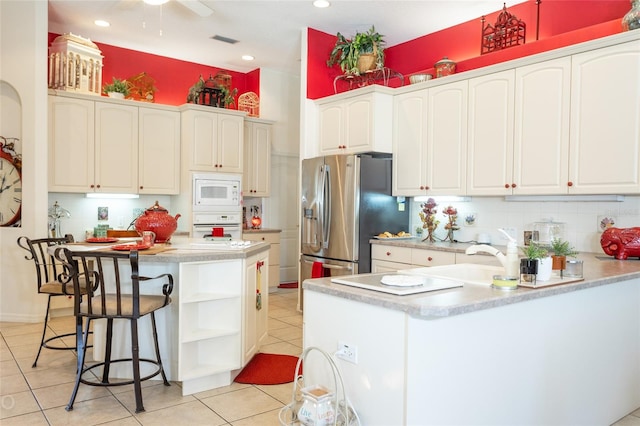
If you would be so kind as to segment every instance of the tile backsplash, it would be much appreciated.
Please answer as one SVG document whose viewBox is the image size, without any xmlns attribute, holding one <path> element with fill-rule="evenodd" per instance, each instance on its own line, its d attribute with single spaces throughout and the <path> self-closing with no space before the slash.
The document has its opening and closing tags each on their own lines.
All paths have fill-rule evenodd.
<svg viewBox="0 0 640 426">
<path fill-rule="evenodd" d="M 442 201 L 435 197 L 437 204 L 437 218 L 441 222 L 435 234 L 439 239 L 447 236 L 444 227 L 447 218 L 441 213 L 449 204 L 458 209 L 457 224 L 461 227 L 454 235 L 456 240 L 461 242 L 476 241 L 478 234 L 488 234 L 493 245 L 505 245 L 506 241 L 497 228 L 514 228 L 519 246 L 524 244 L 524 231 L 533 230 L 534 222 L 547 221 L 551 220 L 564 223 L 565 237 L 578 251 L 593 252 L 602 252 L 600 244 L 600 222 L 615 219 L 615 226 L 623 228 L 640 226 L 640 196 L 625 196 L 623 202 L 583 201 L 507 201 L 502 197 L 472 197 L 470 202 L 454 202 Z M 416 235 L 416 228 L 422 228 L 422 223 L 418 215 L 421 202 L 411 201 L 411 233 Z"/>
</svg>

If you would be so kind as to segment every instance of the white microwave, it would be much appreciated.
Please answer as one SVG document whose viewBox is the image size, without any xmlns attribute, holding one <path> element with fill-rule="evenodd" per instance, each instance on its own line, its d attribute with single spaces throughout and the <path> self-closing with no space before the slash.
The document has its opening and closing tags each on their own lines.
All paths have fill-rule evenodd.
<svg viewBox="0 0 640 426">
<path fill-rule="evenodd" d="M 225 211 L 241 210 L 242 198 L 242 188 L 241 175 L 217 173 L 199 173 L 193 175 L 193 196 L 194 210 L 201 211 L 214 211 L 218 210 Z"/>
</svg>

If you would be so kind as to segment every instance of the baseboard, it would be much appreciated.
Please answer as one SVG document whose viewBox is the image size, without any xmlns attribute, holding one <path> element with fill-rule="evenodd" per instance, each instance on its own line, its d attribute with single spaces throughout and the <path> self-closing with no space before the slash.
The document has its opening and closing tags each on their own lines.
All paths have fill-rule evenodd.
<svg viewBox="0 0 640 426">
<path fill-rule="evenodd" d="M 32 323 L 43 322 L 43 315 L 33 314 L 9 313 L 3 312 L 0 316 L 0 322 L 11 322 L 28 323 Z"/>
</svg>

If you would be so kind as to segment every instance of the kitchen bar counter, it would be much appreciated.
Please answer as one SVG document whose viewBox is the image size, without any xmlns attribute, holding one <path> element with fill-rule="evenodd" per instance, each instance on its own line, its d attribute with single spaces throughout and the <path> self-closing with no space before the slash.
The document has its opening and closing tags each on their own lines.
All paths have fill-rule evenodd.
<svg viewBox="0 0 640 426">
<path fill-rule="evenodd" d="M 170 272 L 175 280 L 170 305 L 156 312 L 160 350 L 166 375 L 171 380 L 180 381 L 183 396 L 231 384 L 235 376 L 249 361 L 265 342 L 268 335 L 268 292 L 265 284 L 269 276 L 269 243 L 253 242 L 246 246 L 230 246 L 230 242 L 211 242 L 183 237 L 173 237 L 170 244 L 157 244 L 151 249 L 139 251 L 140 275 L 155 276 Z M 139 321 L 140 354 L 142 358 L 154 359 L 152 333 L 148 317 Z M 114 334 L 119 336 L 112 349 L 112 356 L 125 358 L 129 356 L 129 328 L 123 323 L 115 323 Z M 95 320 L 94 326 L 93 358 L 100 361 L 104 356 L 104 320 Z M 109 250 L 112 244 L 77 243 L 69 246 L 70 250 Z M 129 377 L 130 373 L 125 364 L 111 366 L 112 377 Z M 141 286 L 141 294 L 159 294 L 161 283 L 146 283 Z M 262 295 L 262 306 L 256 306 L 256 293 Z M 141 365 L 142 374 L 149 374 L 148 365 Z M 122 238 L 117 244 L 127 243 Z"/>
<path fill-rule="evenodd" d="M 304 281 L 303 288 L 385 308 L 401 311 L 415 317 L 426 319 L 458 315 L 503 306 L 610 284 L 633 279 L 640 279 L 640 260 L 618 260 L 604 255 L 582 254 L 578 258 L 584 261 L 583 281 L 540 288 L 532 288 L 520 287 L 515 290 L 506 291 L 475 284 L 468 284 L 460 288 L 403 296 L 398 296 L 332 283 L 330 278 L 322 278 Z M 369 274 L 376 278 L 385 274 Z M 444 249 L 453 250 L 450 246 Z"/>
<path fill-rule="evenodd" d="M 534 289 L 524 287 L 509 291 L 494 289 L 487 285 L 467 284 L 463 287 L 405 296 L 399 296 L 332 283 L 330 278 L 304 280 L 304 347 L 316 347 L 333 354 L 341 343 L 348 345 L 356 361 L 337 360 L 348 395 L 364 425 L 543 425 L 611 424 L 640 407 L 640 259 L 620 261 L 600 254 L 582 254 L 578 257 L 584 261 L 584 281 Z M 331 386 L 335 378 L 328 375 L 322 361 L 305 360 L 305 382 Z M 393 244 L 412 244 L 394 240 Z"/>
</svg>

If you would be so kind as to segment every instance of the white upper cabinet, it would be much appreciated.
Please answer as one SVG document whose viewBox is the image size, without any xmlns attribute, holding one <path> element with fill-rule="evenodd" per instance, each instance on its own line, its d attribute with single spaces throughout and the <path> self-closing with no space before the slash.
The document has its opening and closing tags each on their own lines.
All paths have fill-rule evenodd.
<svg viewBox="0 0 640 426">
<path fill-rule="evenodd" d="M 428 97 L 427 132 L 427 150 L 426 154 L 428 195 L 464 195 L 466 191 L 467 144 L 468 100 L 468 81 L 460 81 L 435 87 L 429 89 Z"/>
<path fill-rule="evenodd" d="M 393 144 L 394 161 L 393 166 L 393 194 L 406 196 L 443 195 L 461 195 L 465 193 L 466 182 L 467 116 L 467 81 L 462 81 L 407 93 L 396 96 L 394 101 Z"/>
<path fill-rule="evenodd" d="M 139 172 L 138 181 L 140 194 L 178 194 L 180 186 L 180 115 L 178 111 L 174 111 L 140 107 L 139 112 Z"/>
<path fill-rule="evenodd" d="M 427 162 L 426 158 L 427 144 L 427 127 L 428 89 L 396 95 L 394 101 L 393 130 L 393 166 L 392 193 L 397 196 L 423 196 L 427 194 Z"/>
<path fill-rule="evenodd" d="M 567 57 L 522 67 L 516 69 L 516 77 L 513 173 L 513 194 L 566 194 L 568 189 L 570 91 L 571 57 Z"/>
<path fill-rule="evenodd" d="M 243 134 L 243 114 L 221 113 L 203 110 L 210 107 L 192 107 L 182 112 L 182 139 L 187 170 L 242 173 L 243 165 L 243 151 L 244 147 Z"/>
<path fill-rule="evenodd" d="M 391 153 L 391 127 L 393 103 L 391 94 L 373 92 L 347 97 L 342 96 L 338 99 L 332 100 L 323 100 L 318 103 L 319 155 L 346 154 L 372 152 Z"/>
<path fill-rule="evenodd" d="M 95 118 L 93 101 L 53 96 L 49 96 L 48 100 L 49 112 L 48 135 L 48 190 L 54 192 L 73 192 L 84 193 L 93 191 L 94 177 L 94 162 Z"/>
<path fill-rule="evenodd" d="M 574 55 L 572 59 L 570 151 L 571 155 L 569 171 L 570 194 L 627 193 L 639 194 L 640 190 L 640 40 Z"/>
<path fill-rule="evenodd" d="M 171 111 L 168 107 L 143 107 L 132 101 L 114 101 L 107 99 L 92 100 L 90 96 L 67 96 L 59 95 L 49 96 L 49 192 L 85 193 L 90 192 L 148 194 L 176 194 L 179 190 L 180 123 L 178 110 Z"/>
<path fill-rule="evenodd" d="M 260 197 L 266 197 L 270 195 L 271 143 L 272 125 L 249 119 L 244 122 L 244 137 L 245 141 L 244 154 L 244 160 L 243 191 L 245 196 Z"/>
<path fill-rule="evenodd" d="M 138 108 L 134 106 L 96 102 L 95 109 L 95 177 L 96 191 L 108 193 L 138 193 Z"/>
<path fill-rule="evenodd" d="M 513 147 L 515 74 L 515 70 L 508 70 L 475 78 L 469 79 L 468 143 L 467 194 L 472 195 L 503 195 L 510 194 L 514 183 L 512 179 L 513 173 Z"/>
</svg>

